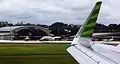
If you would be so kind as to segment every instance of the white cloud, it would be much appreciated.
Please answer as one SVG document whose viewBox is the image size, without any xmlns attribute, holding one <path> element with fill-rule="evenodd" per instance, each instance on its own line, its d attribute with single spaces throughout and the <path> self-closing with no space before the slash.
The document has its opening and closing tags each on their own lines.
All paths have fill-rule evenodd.
<svg viewBox="0 0 120 64">
<path fill-rule="evenodd" d="M 113 23 L 120 24 L 120 10 L 119 12 L 120 9 L 119 4 L 120 6 L 120 1 L 119 0 L 113 1 L 115 0 L 103 0 L 103 4 L 100 15 L 98 22 L 101 23 L 108 25 L 108 24 Z"/>
<path fill-rule="evenodd" d="M 46 24 L 52 24 L 54 22 L 59 20 L 65 22 L 65 23 L 78 24 L 83 24 L 86 19 L 86 18 L 90 12 L 96 2 L 96 0 L 1 0 L 0 5 L 0 20 L 12 20 L 14 24 L 15 23 L 22 21 L 33 23 Z M 115 0 L 103 0 L 103 4 L 100 15 L 98 22 L 99 23 L 103 23 L 108 24 L 109 22 L 107 21 L 112 20 L 110 23 L 114 23 L 113 22 L 114 19 L 114 21 L 116 20 L 115 24 L 116 23 L 120 23 L 119 21 L 120 19 L 120 14 L 119 10 L 120 10 L 119 4 L 120 6 L 120 2 L 119 0 L 113 1 Z"/>
</svg>

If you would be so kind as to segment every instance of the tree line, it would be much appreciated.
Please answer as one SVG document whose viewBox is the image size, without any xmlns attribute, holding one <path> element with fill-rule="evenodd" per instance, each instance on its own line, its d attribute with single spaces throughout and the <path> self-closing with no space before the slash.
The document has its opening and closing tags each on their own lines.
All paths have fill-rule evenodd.
<svg viewBox="0 0 120 64">
<path fill-rule="evenodd" d="M 100 33 L 105 32 L 103 33 L 108 32 L 120 32 L 120 24 L 110 24 L 107 26 L 103 24 L 97 24 L 94 32 L 99 32 Z"/>
<path fill-rule="evenodd" d="M 81 25 L 68 24 L 61 22 L 56 22 L 50 25 L 36 24 L 27 23 L 25 24 L 22 22 L 14 24 L 10 23 L 6 21 L 7 22 L 0 22 L 0 27 L 11 26 L 40 26 L 46 28 L 50 28 L 48 29 L 52 32 L 50 33 L 53 34 L 56 36 L 66 35 L 67 36 L 71 36 L 76 34 L 81 26 Z M 96 27 L 94 31 L 95 32 L 99 33 L 98 32 L 100 33 L 105 32 L 120 32 L 120 24 L 110 24 L 107 26 L 103 24 L 98 24 L 97 22 Z"/>
</svg>

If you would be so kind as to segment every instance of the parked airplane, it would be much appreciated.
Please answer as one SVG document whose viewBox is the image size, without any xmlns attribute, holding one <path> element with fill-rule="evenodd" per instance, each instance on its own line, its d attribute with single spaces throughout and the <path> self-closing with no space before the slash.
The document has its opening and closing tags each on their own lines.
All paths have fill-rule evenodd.
<svg viewBox="0 0 120 64">
<path fill-rule="evenodd" d="M 71 45 L 67 50 L 76 60 L 79 64 L 120 64 L 120 45 L 116 46 L 109 45 L 105 44 L 96 43 L 92 42 L 92 37 L 93 31 L 95 27 L 97 19 L 99 12 L 102 2 L 100 1 L 98 1 L 90 14 L 87 19 L 85 23 L 80 29 L 76 35 L 76 36 L 73 41 Z"/>
</svg>

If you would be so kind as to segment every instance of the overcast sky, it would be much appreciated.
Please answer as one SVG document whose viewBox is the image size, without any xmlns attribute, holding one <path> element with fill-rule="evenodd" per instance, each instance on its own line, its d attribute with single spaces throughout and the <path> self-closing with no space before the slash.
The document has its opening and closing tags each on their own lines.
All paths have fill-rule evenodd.
<svg viewBox="0 0 120 64">
<path fill-rule="evenodd" d="M 29 23 L 40 24 L 46 24 L 51 25 L 53 23 L 58 21 L 70 24 L 83 24 L 88 15 L 95 4 L 97 0 L 0 0 L 0 20 L 5 20 L 9 21 L 13 23 L 15 23 L 19 22 L 24 21 L 24 23 L 28 23 L 29 21 Z M 101 9 L 98 21 L 98 23 L 100 23 L 108 25 L 110 23 L 120 23 L 120 0 L 103 0 L 103 4 Z"/>
</svg>

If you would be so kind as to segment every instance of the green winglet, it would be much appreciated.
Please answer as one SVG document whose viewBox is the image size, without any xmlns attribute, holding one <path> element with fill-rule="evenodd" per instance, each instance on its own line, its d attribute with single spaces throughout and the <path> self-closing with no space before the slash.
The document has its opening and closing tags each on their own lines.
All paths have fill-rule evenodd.
<svg viewBox="0 0 120 64">
<path fill-rule="evenodd" d="M 101 5 L 102 2 L 100 0 L 99 3 L 98 1 L 90 14 L 87 19 L 85 23 L 82 27 L 83 30 L 79 32 L 81 33 L 79 33 L 81 37 L 85 37 L 92 38 L 92 35 L 96 25 L 96 23 L 100 9 Z"/>
</svg>

